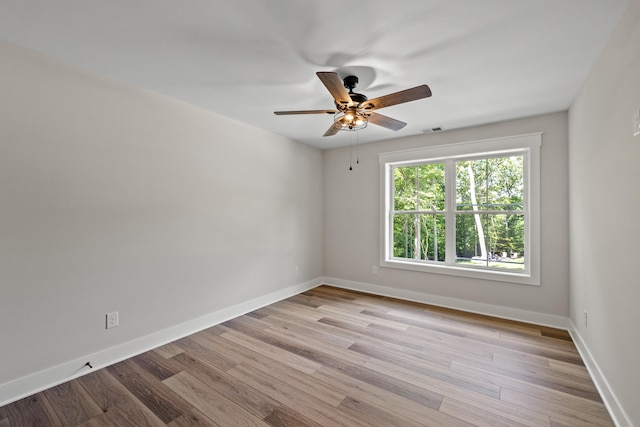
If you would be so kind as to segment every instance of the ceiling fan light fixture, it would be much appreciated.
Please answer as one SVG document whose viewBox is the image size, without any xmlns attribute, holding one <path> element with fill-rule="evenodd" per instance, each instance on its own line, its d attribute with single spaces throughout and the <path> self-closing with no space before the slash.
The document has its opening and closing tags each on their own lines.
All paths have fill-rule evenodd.
<svg viewBox="0 0 640 427">
<path fill-rule="evenodd" d="M 340 112 L 335 115 L 334 121 L 334 125 L 341 130 L 360 130 L 366 128 L 368 124 L 368 119 L 366 115 L 362 113 L 355 111 L 348 111 L 346 112 Z"/>
</svg>

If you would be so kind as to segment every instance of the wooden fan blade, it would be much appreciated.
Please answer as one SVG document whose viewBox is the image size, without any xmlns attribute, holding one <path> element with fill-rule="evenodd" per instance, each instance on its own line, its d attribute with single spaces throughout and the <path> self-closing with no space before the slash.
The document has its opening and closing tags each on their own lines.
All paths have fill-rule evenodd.
<svg viewBox="0 0 640 427">
<path fill-rule="evenodd" d="M 274 114 L 277 115 L 288 115 L 309 114 L 335 114 L 339 111 L 335 110 L 300 110 L 298 111 L 275 111 Z"/>
<path fill-rule="evenodd" d="M 386 95 L 363 102 L 360 107 L 369 110 L 373 110 L 408 102 L 429 97 L 432 95 L 430 88 L 426 85 L 422 85 L 413 88 L 401 91 Z"/>
<path fill-rule="evenodd" d="M 337 73 L 333 72 L 317 72 L 316 74 L 331 94 L 336 102 L 336 103 L 341 104 L 346 104 L 350 106 L 352 105 L 352 101 L 349 94 L 340 78 Z"/>
<path fill-rule="evenodd" d="M 387 128 L 394 131 L 397 131 L 405 127 L 408 123 L 403 122 L 381 114 L 372 112 L 367 114 L 368 116 L 368 122 Z"/>
<path fill-rule="evenodd" d="M 332 136 L 338 133 L 340 129 L 341 128 L 334 123 L 333 123 L 329 129 L 324 133 L 323 137 Z"/>
</svg>

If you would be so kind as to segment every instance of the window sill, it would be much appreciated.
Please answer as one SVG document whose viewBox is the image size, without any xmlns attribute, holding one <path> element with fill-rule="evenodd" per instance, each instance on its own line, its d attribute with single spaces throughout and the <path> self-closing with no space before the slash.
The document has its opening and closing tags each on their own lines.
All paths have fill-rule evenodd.
<svg viewBox="0 0 640 427">
<path fill-rule="evenodd" d="M 396 259 L 391 260 L 385 260 L 380 263 L 381 267 L 415 271 L 427 273 L 465 277 L 475 279 L 504 282 L 535 286 L 540 286 L 539 278 L 533 276 L 529 273 L 525 272 L 519 273 L 492 270 L 475 267 L 462 267 L 458 266 L 430 264 Z"/>
</svg>

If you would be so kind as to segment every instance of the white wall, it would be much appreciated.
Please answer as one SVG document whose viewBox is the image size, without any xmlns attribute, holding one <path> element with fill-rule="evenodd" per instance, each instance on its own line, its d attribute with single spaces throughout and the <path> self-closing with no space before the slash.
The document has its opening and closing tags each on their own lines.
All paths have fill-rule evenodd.
<svg viewBox="0 0 640 427">
<path fill-rule="evenodd" d="M 320 151 L 161 96 L 105 79 L 2 42 L 0 54 L 0 390 L 2 384 L 206 315 L 322 276 L 322 155 Z M 106 331 L 105 313 L 119 310 L 120 327 Z M 0 395 L 0 402 L 14 397 Z"/>
<path fill-rule="evenodd" d="M 637 365 L 640 354 L 640 313 L 638 306 L 640 299 L 640 282 L 638 270 L 640 253 L 640 136 L 632 137 L 632 113 L 640 108 L 640 1 L 634 0 L 596 63 L 569 112 L 570 156 L 571 318 L 583 342 L 627 416 L 630 425 L 640 425 L 640 370 Z M 583 313 L 588 311 L 588 326 L 584 326 Z"/>
<path fill-rule="evenodd" d="M 359 149 L 360 164 L 349 171 L 349 148 L 328 150 L 324 152 L 325 230 L 324 263 L 325 275 L 340 284 L 345 280 L 356 283 L 346 284 L 371 289 L 382 286 L 396 295 L 511 317 L 523 317 L 532 312 L 550 315 L 550 319 L 568 316 L 569 304 L 568 271 L 568 199 L 567 148 L 567 116 L 565 112 L 537 117 L 446 132 L 404 138 L 363 145 Z M 378 154 L 383 152 L 516 135 L 543 131 L 541 153 L 541 253 L 541 287 L 472 279 L 380 267 L 378 275 L 372 275 L 372 267 L 379 264 L 379 223 L 380 219 Z M 544 318 L 531 317 L 524 320 L 545 322 Z M 517 310 L 517 314 L 509 314 L 509 309 Z"/>
</svg>

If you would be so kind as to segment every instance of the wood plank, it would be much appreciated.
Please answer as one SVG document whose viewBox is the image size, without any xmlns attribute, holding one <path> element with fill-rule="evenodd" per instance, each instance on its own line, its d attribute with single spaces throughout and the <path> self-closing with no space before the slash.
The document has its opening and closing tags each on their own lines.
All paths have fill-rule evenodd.
<svg viewBox="0 0 640 427">
<path fill-rule="evenodd" d="M 284 406 L 277 409 L 263 420 L 272 426 L 285 427 L 295 427 L 299 426 L 316 427 L 325 427 L 321 424 L 316 422 L 292 409 Z"/>
<path fill-rule="evenodd" d="M 196 409 L 192 408 L 189 412 L 184 414 L 178 418 L 170 422 L 167 426 L 172 427 L 226 427 L 216 423 Z"/>
<path fill-rule="evenodd" d="M 439 319 L 435 323 L 430 319 L 417 319 L 414 317 L 399 316 L 389 312 L 384 312 L 372 309 L 362 310 L 362 315 L 367 318 L 373 318 L 384 319 L 395 324 L 403 325 L 403 330 L 406 330 L 410 326 L 423 329 L 440 331 L 455 336 L 464 337 L 467 332 L 459 330 L 456 328 L 452 328 L 445 324 Z"/>
<path fill-rule="evenodd" d="M 401 415 L 391 413 L 383 407 L 373 405 L 362 399 L 347 397 L 340 404 L 338 408 L 350 415 L 364 421 L 370 426 L 378 426 L 385 427 L 389 426 L 400 427 L 417 427 L 424 426 L 424 424 L 416 422 Z"/>
<path fill-rule="evenodd" d="M 288 301 L 315 309 L 324 304 L 326 302 L 319 300 L 313 296 L 302 293 L 286 299 Z"/>
<path fill-rule="evenodd" d="M 379 374 L 383 374 L 394 379 L 396 381 L 400 381 L 423 390 L 423 392 L 438 393 L 442 396 L 458 397 L 459 395 L 466 396 L 473 399 L 479 396 L 485 396 L 495 398 L 499 398 L 499 388 L 497 392 L 489 388 L 476 390 L 466 387 L 462 385 L 435 378 L 415 372 L 410 369 L 397 366 L 391 363 L 374 359 L 366 364 L 367 368 Z M 485 381 L 495 389 L 498 384 L 491 384 L 490 379 Z"/>
<path fill-rule="evenodd" d="M 189 404 L 179 396 L 173 393 L 161 382 L 152 374 L 142 369 L 136 364 L 129 360 L 127 360 L 108 367 L 107 371 L 116 379 L 143 404 L 148 408 L 160 419 L 165 423 L 169 423 L 189 411 Z"/>
<path fill-rule="evenodd" d="M 163 357 L 168 359 L 180 353 L 184 352 L 184 349 L 174 343 L 169 343 L 165 345 L 154 349 L 153 351 Z"/>
<path fill-rule="evenodd" d="M 349 348 L 345 348 L 340 346 L 336 346 L 327 341 L 320 341 L 304 335 L 291 331 L 283 331 L 275 328 L 271 328 L 264 332 L 284 342 L 296 342 L 298 347 L 297 354 L 308 359 L 319 363 L 323 363 L 323 355 L 329 356 L 342 359 L 346 362 L 357 364 L 364 364 L 370 357 L 354 351 Z"/>
<path fill-rule="evenodd" d="M 254 370 L 241 364 L 228 372 L 233 376 L 266 394 L 278 401 L 283 405 L 293 409 L 304 416 L 324 426 L 342 426 L 346 425 L 368 427 L 366 423 L 339 410 L 335 407 L 324 402 L 313 398 L 306 393 L 282 381 L 278 378 L 262 372 L 258 373 Z"/>
<path fill-rule="evenodd" d="M 315 322 L 307 324 L 294 323 L 275 316 L 270 315 L 263 318 L 262 320 L 270 324 L 273 329 L 277 329 L 284 333 L 297 337 L 309 337 L 321 342 L 331 344 L 339 347 L 346 348 L 355 343 L 354 337 L 343 337 L 335 334 L 335 328 L 321 323 Z"/>
<path fill-rule="evenodd" d="M 591 377 L 588 371 L 584 365 L 577 365 L 569 363 L 559 361 L 555 360 L 548 360 L 548 366 L 552 369 L 558 372 L 562 372 L 581 377 L 586 379 L 591 380 Z"/>
<path fill-rule="evenodd" d="M 269 313 L 278 313 L 297 318 L 303 321 L 315 321 L 324 316 L 314 308 L 293 303 L 287 300 L 283 300 L 266 307 L 264 312 Z"/>
<path fill-rule="evenodd" d="M 557 372 L 548 367 L 517 363 L 504 363 L 500 364 L 488 363 L 481 361 L 477 361 L 474 366 L 486 372 L 495 378 L 503 378 L 499 381 L 504 384 L 504 377 L 531 385 L 537 385 L 549 390 L 554 390 L 600 403 L 601 399 L 594 385 L 589 379 L 564 373 Z"/>
<path fill-rule="evenodd" d="M 44 426 L 53 425 L 63 425 L 47 401 L 43 393 L 38 394 L 18 400 L 10 405 L 0 407 L 0 419 L 8 420 L 9 425 L 14 426 L 23 426 L 40 425 Z"/>
<path fill-rule="evenodd" d="M 181 339 L 178 345 L 190 355 L 196 356 L 201 359 L 207 361 L 213 365 L 218 367 L 223 370 L 228 370 L 235 366 L 238 362 L 223 351 L 218 351 L 217 347 L 217 342 L 213 339 L 220 336 L 218 335 L 209 336 L 206 332 L 200 332 L 189 337 Z"/>
<path fill-rule="evenodd" d="M 133 427 L 142 426 L 164 426 L 165 424 L 150 410 L 143 404 L 111 375 L 107 371 L 103 369 L 79 378 L 77 380 L 101 409 L 114 424 L 120 426 L 129 426 Z"/>
<path fill-rule="evenodd" d="M 339 321 L 351 326 L 360 327 L 366 327 L 370 325 L 374 319 L 365 318 L 361 316 L 356 313 L 350 313 L 333 306 L 323 305 L 316 310 L 320 313 L 324 313 L 324 317 L 330 319 Z M 404 330 L 407 328 L 398 328 L 398 330 Z M 380 322 L 378 324 L 384 324 L 384 322 Z"/>
<path fill-rule="evenodd" d="M 184 372 L 182 372 L 164 380 L 165 384 L 189 402 L 197 409 L 210 419 L 223 426 L 241 425 L 248 427 L 263 427 L 268 425 L 259 418 L 255 416 L 240 406 L 236 404 L 201 381 Z"/>
<path fill-rule="evenodd" d="M 610 427 L 614 426 L 612 420 L 605 413 L 600 416 L 596 416 L 592 413 L 585 411 L 585 407 L 574 403 L 570 406 L 566 406 L 561 402 L 551 401 L 506 387 L 503 387 L 501 393 L 501 400 L 518 406 L 522 406 L 544 414 L 558 421 L 569 425 Z M 589 407 L 592 405 L 584 405 Z"/>
<path fill-rule="evenodd" d="M 494 413 L 477 406 L 467 404 L 456 400 L 445 395 L 441 406 L 440 411 L 466 421 L 475 426 L 482 427 L 524 427 L 534 425 L 527 423 L 528 424 L 521 423 L 509 418 Z"/>
<path fill-rule="evenodd" d="M 561 405 L 585 414 L 586 416 L 610 420 L 606 407 L 602 401 L 598 402 L 544 387 L 519 381 L 503 381 L 504 383 L 501 389 L 501 400 L 504 395 L 504 390 L 509 390 L 527 395 L 533 398 L 556 405 Z"/>
<path fill-rule="evenodd" d="M 460 393 L 455 395 L 455 399 L 471 406 L 477 406 L 489 410 L 493 413 L 526 425 L 531 425 L 541 427 L 549 426 L 549 417 L 543 414 L 521 407 L 510 405 L 498 398 L 493 398 L 477 394 L 469 395 Z M 504 383 L 501 378 L 497 378 L 494 374 L 483 371 L 477 368 L 456 362 L 453 362 L 451 368 L 452 371 L 463 373 L 468 376 L 493 381 L 499 384 L 503 385 Z M 530 387 L 528 384 L 523 386 Z"/>
<path fill-rule="evenodd" d="M 180 372 L 172 363 L 170 359 L 166 359 L 154 352 L 150 351 L 131 358 L 130 360 L 137 365 L 154 376 L 161 381 L 174 375 Z"/>
<path fill-rule="evenodd" d="M 81 386 L 75 382 L 67 382 L 44 391 L 43 394 L 50 403 L 58 418 L 64 425 L 76 425 L 81 424 L 98 415 L 102 414 L 100 407 L 95 403 Z"/>
<path fill-rule="evenodd" d="M 372 357 L 372 361 L 368 362 L 366 366 L 373 366 L 373 359 L 398 367 L 402 367 L 411 372 L 428 381 L 436 380 L 461 387 L 494 397 L 499 396 L 499 385 L 494 382 L 465 376 L 449 370 L 448 367 L 444 367 L 424 361 L 408 355 L 393 354 L 387 351 L 381 350 L 377 347 L 365 346 L 356 344 L 349 349 L 362 352 Z"/>
<path fill-rule="evenodd" d="M 271 375 L 293 387 L 310 395 L 316 396 L 316 398 L 334 406 L 338 404 L 347 395 L 332 387 L 326 387 L 309 376 L 299 371 L 291 369 L 288 364 L 271 358 L 261 356 L 260 352 L 246 348 L 234 346 L 233 348 L 227 347 L 229 352 L 235 355 L 242 365 L 247 367 L 259 374 Z M 234 370 L 223 372 L 218 370 L 200 366 L 197 374 L 204 375 L 206 379 L 213 374 L 216 382 L 221 381 L 234 381 L 229 379 L 227 374 Z M 227 395 L 233 390 L 225 390 L 225 395 Z M 227 342 L 227 346 L 231 344 Z M 193 364 L 193 362 L 186 362 Z"/>
<path fill-rule="evenodd" d="M 551 338 L 560 339 L 567 341 L 572 342 L 571 336 L 568 331 L 550 327 L 540 326 L 542 336 Z"/>
<path fill-rule="evenodd" d="M 330 368 L 322 367 L 312 375 L 319 381 L 322 381 L 340 388 L 353 397 L 365 400 L 382 408 L 387 408 L 392 411 L 419 423 L 429 419 L 434 425 L 443 426 L 468 426 L 469 424 L 461 420 L 443 413 L 439 412 L 442 396 L 436 398 L 426 399 L 421 402 L 417 402 L 398 395 L 380 387 L 372 385 L 364 381 L 355 379 L 339 371 Z"/>
<path fill-rule="evenodd" d="M 479 378 L 483 378 L 490 379 L 497 382 L 501 385 L 501 395 L 506 388 L 528 394 L 534 397 L 554 403 L 560 402 L 570 408 L 579 408 L 580 411 L 600 417 L 609 418 L 609 416 L 604 405 L 601 401 L 595 401 L 576 396 L 575 394 L 569 394 L 538 384 L 533 384 L 521 379 L 516 378 L 506 375 L 502 375 L 498 373 L 484 370 L 476 366 L 470 366 L 460 363 L 452 363 L 451 369 L 462 374 Z M 532 405 L 529 409 L 536 409 L 540 406 Z"/>
<path fill-rule="evenodd" d="M 85 422 L 77 425 L 79 427 L 120 427 L 110 419 L 106 413 L 102 413 L 99 415 L 91 418 Z"/>
<path fill-rule="evenodd" d="M 344 392 L 332 385 L 328 385 L 324 383 L 316 381 L 312 376 L 298 373 L 280 364 L 266 362 L 266 363 L 250 364 L 243 364 L 243 366 L 254 371 L 259 375 L 266 375 L 278 378 L 279 381 L 285 383 L 289 386 L 308 395 L 313 396 L 318 400 L 332 406 L 336 406 L 347 396 Z"/>
<path fill-rule="evenodd" d="M 492 360 L 495 352 L 495 349 L 469 338 L 468 333 L 463 337 L 435 331 L 425 334 L 425 332 L 414 327 L 410 327 L 407 331 L 406 336 L 411 338 L 418 339 L 422 342 L 423 346 L 420 350 L 427 354 L 436 353 L 451 360 L 462 359 L 466 359 L 475 360 L 479 359 Z"/>
<path fill-rule="evenodd" d="M 359 342 L 365 340 L 378 343 L 382 348 L 394 348 L 432 361 L 447 366 L 453 357 L 474 359 L 479 358 L 492 359 L 492 353 L 469 342 L 463 338 L 459 338 L 433 331 L 427 334 L 423 331 L 417 332 L 412 326 L 401 334 L 396 331 L 386 330 L 372 326 L 362 327 L 348 323 L 335 321 L 324 317 L 319 322 L 334 326 L 343 330 L 352 332 L 353 339 Z M 450 345 L 442 345 L 443 342 Z"/>
<path fill-rule="evenodd" d="M 271 345 L 249 336 L 231 331 L 220 336 L 238 345 L 240 345 L 263 355 L 282 362 L 293 368 L 305 373 L 311 373 L 318 368 L 320 364 L 300 356 L 296 353 L 292 353 L 275 346 Z"/>
<path fill-rule="evenodd" d="M 566 393 L 584 397 L 600 403 L 601 399 L 590 377 L 586 368 L 573 365 L 576 369 L 558 369 L 556 366 L 546 365 L 542 363 L 531 363 L 530 360 L 520 360 L 504 359 L 497 355 L 491 364 L 493 367 L 492 372 L 498 369 L 503 372 L 509 372 L 510 376 L 524 379 L 528 382 L 534 384 L 544 384 L 546 388 L 562 391 Z M 536 379 L 531 379 L 532 375 Z"/>
<path fill-rule="evenodd" d="M 345 290 L 326 285 L 321 285 L 317 287 L 306 291 L 300 294 L 303 295 L 323 299 L 332 298 L 337 299 L 341 301 L 354 302 L 364 296 L 368 295 L 357 291 Z"/>
<path fill-rule="evenodd" d="M 554 348 L 545 345 L 538 339 L 541 337 L 530 336 L 526 339 L 518 340 L 514 340 L 512 336 L 505 337 L 504 334 L 500 334 L 500 338 L 496 339 L 491 337 L 467 334 L 466 338 L 475 341 L 485 344 L 489 348 L 496 352 L 504 349 L 528 354 L 537 356 L 551 360 L 556 360 L 579 365 L 584 365 L 575 347 L 571 348 L 563 344 L 559 345 Z"/>
<path fill-rule="evenodd" d="M 223 371 L 192 355 L 180 354 L 174 358 L 183 365 L 184 371 L 197 378 L 210 387 L 259 418 L 265 418 L 279 407 L 279 403 L 272 399 L 268 396 L 250 387 Z"/>
<path fill-rule="evenodd" d="M 474 360 L 478 358 L 483 358 L 492 359 L 487 355 L 480 356 L 473 353 L 468 354 L 463 352 L 464 346 L 460 347 L 449 347 L 445 352 L 442 345 L 434 345 L 427 340 L 410 340 L 405 333 L 402 339 L 393 339 L 397 334 L 388 335 L 387 333 L 376 330 L 374 334 L 370 332 L 360 338 L 356 341 L 355 345 L 388 351 L 390 357 L 395 355 L 401 357 L 405 355 L 430 365 L 435 365 L 446 368 L 450 365 L 451 361 L 455 358 L 465 358 L 469 357 Z"/>
<path fill-rule="evenodd" d="M 383 370 L 376 370 L 369 367 L 370 361 L 364 366 L 355 366 L 336 363 L 331 367 L 351 377 L 377 387 L 379 387 L 389 392 L 421 404 L 430 404 L 426 402 L 440 402 L 442 398 L 441 394 L 432 388 L 421 387 L 421 384 L 417 384 L 413 381 L 406 381 L 406 379 L 400 378 Z"/>
</svg>

